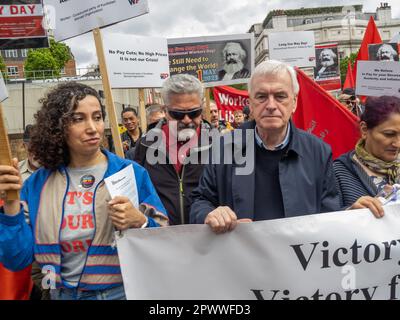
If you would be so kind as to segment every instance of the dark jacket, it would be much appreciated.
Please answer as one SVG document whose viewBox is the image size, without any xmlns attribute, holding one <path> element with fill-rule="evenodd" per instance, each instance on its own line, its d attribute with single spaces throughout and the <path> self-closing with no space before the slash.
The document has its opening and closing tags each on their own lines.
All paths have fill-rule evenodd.
<svg viewBox="0 0 400 320">
<path fill-rule="evenodd" d="M 340 198 L 342 206 L 347 207 L 351 205 L 359 198 L 363 196 L 377 196 L 378 190 L 372 179 L 359 164 L 352 159 L 354 151 L 350 152 L 345 154 L 335 160 L 333 164 L 335 176 L 340 194 Z"/>
<path fill-rule="evenodd" d="M 203 170 L 203 165 L 199 159 L 198 164 L 187 163 L 183 165 L 180 177 L 172 164 L 171 164 L 167 154 L 163 148 L 157 147 L 155 142 L 149 136 L 148 132 L 136 146 L 135 150 L 134 161 L 146 168 L 161 200 L 168 213 L 170 225 L 186 224 L 189 223 L 189 215 L 191 203 L 190 195 L 194 188 L 196 188 Z M 191 149 L 190 157 L 202 157 L 208 160 L 208 153 L 210 145 L 204 147 Z M 150 164 L 146 156 L 149 148 L 151 153 L 166 158 L 166 164 L 162 164 L 158 163 L 154 164 Z M 153 130 L 160 130 L 165 121 L 160 121 Z"/>
<path fill-rule="evenodd" d="M 292 124 L 292 132 L 287 151 L 282 158 L 279 164 L 279 177 L 283 200 L 285 217 L 290 217 L 323 212 L 335 211 L 340 209 L 339 196 L 336 186 L 332 168 L 332 156 L 330 147 L 317 137 L 298 129 Z M 236 169 L 241 166 L 233 158 L 232 164 L 211 164 L 206 166 L 197 189 L 192 193 L 193 201 L 190 215 L 192 223 L 203 223 L 207 214 L 219 206 L 228 206 L 235 212 L 239 219 L 244 218 L 254 219 L 254 192 L 263 192 L 263 190 L 255 190 L 255 169 L 248 175 L 237 175 Z M 243 144 L 227 144 L 228 147 L 221 148 L 221 159 L 224 159 L 224 152 L 243 152 L 246 148 L 250 150 L 249 143 L 255 143 L 254 132 L 255 122 L 251 121 L 244 124 L 233 132 L 241 131 Z M 245 136 L 245 129 L 252 129 L 253 134 L 249 137 Z M 265 205 L 268 206 L 268 201 L 274 201 L 266 196 Z M 225 143 L 221 142 L 221 147 Z"/>
</svg>

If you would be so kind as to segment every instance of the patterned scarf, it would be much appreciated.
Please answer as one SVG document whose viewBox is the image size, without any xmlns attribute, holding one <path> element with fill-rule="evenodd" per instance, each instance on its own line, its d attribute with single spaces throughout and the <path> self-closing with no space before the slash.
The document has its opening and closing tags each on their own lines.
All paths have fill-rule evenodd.
<svg viewBox="0 0 400 320">
<path fill-rule="evenodd" d="M 399 182 L 400 180 L 399 173 L 400 175 L 400 160 L 398 159 L 392 162 L 386 162 L 375 157 L 366 151 L 365 146 L 365 139 L 360 139 L 356 146 L 355 151 L 357 157 L 359 161 L 369 169 L 374 172 L 379 173 L 385 175 L 388 179 L 388 183 L 391 185 Z"/>
</svg>

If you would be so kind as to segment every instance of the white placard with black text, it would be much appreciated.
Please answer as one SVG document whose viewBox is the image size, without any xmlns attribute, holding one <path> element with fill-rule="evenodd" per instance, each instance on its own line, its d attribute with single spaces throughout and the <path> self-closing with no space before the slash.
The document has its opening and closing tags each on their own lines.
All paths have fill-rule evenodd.
<svg viewBox="0 0 400 320">
<path fill-rule="evenodd" d="M 269 43 L 269 58 L 272 60 L 276 60 L 284 62 L 294 67 L 316 67 L 315 46 L 315 39 L 313 31 L 300 31 L 298 32 L 287 32 L 271 33 L 268 35 Z"/>
<path fill-rule="evenodd" d="M 57 41 L 68 39 L 90 31 L 94 29 L 110 25 L 145 14 L 149 12 L 148 4 L 147 0 L 83 0 L 66 0 L 62 1 L 58 0 L 45 0 L 47 16 L 51 26 L 54 30 L 54 36 Z"/>
<path fill-rule="evenodd" d="M 400 299 L 400 242 L 399 238 L 400 220 L 400 204 L 385 206 L 385 217 L 378 219 L 367 209 L 346 211 L 312 215 L 283 219 L 239 224 L 234 231 L 224 234 L 214 234 L 208 225 L 187 225 L 159 228 L 129 229 L 122 238 L 117 239 L 118 251 L 127 299 L 171 299 L 220 300 L 229 299 L 240 300 L 244 299 L 287 300 L 343 300 Z"/>
<path fill-rule="evenodd" d="M 162 38 L 134 37 L 130 35 L 118 34 L 107 34 L 103 36 L 106 61 L 110 82 L 112 88 L 152 88 L 161 87 L 165 79 L 169 78 L 169 65 L 167 40 Z"/>
<path fill-rule="evenodd" d="M 400 63 L 397 61 L 379 61 L 359 61 L 357 67 L 356 95 L 371 96 L 377 97 L 387 95 L 400 96 Z"/>
</svg>

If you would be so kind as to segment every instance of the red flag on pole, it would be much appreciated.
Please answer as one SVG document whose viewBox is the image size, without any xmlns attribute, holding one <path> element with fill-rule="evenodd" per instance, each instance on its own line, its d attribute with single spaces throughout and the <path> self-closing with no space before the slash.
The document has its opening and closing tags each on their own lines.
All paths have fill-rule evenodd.
<svg viewBox="0 0 400 320">
<path fill-rule="evenodd" d="M 31 277 L 31 271 L 32 267 L 30 266 L 21 271 L 15 272 L 10 271 L 5 268 L 1 263 L 0 265 L 0 281 L 1 285 L 0 294 L 0 300 L 29 300 L 33 284 Z"/>
<path fill-rule="evenodd" d="M 326 91 L 312 80 L 302 71 L 297 68 L 297 76 L 300 86 L 300 90 L 297 103 L 297 108 L 293 116 L 294 125 L 299 128 L 309 132 L 322 139 L 331 146 L 334 159 L 347 152 L 353 150 L 359 138 L 359 119 L 344 106 L 342 105 Z"/>
<path fill-rule="evenodd" d="M 357 80 L 356 78 L 357 74 L 357 62 L 360 61 L 369 60 L 368 47 L 369 44 L 377 44 L 382 43 L 382 41 L 379 32 L 377 28 L 373 17 L 371 16 L 366 29 L 363 40 L 362 41 L 361 46 L 356 59 L 353 69 L 353 77 L 355 84 Z"/>
<path fill-rule="evenodd" d="M 355 88 L 355 82 L 353 76 L 353 72 L 350 59 L 348 61 L 348 65 L 346 77 L 343 87 L 343 89 L 350 88 L 356 89 Z"/>
</svg>

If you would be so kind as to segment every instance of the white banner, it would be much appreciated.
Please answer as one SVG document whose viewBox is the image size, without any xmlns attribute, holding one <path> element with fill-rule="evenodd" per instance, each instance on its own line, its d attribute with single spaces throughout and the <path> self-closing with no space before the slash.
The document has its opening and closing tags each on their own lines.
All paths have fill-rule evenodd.
<svg viewBox="0 0 400 320">
<path fill-rule="evenodd" d="M 358 61 L 357 70 L 356 95 L 373 96 L 377 97 L 385 95 L 389 95 L 400 96 L 400 65 L 398 61 Z"/>
<path fill-rule="evenodd" d="M 220 235 L 213 234 L 207 225 L 191 225 L 177 226 L 155 229 L 130 229 L 118 241 L 118 248 L 125 289 L 128 299 L 209 299 L 322 300 L 339 300 L 400 299 L 400 241 L 399 237 L 400 223 L 400 205 L 385 206 L 385 216 L 381 219 L 376 219 L 368 209 L 357 210 L 241 224 L 232 232 Z"/>
<path fill-rule="evenodd" d="M 96 28 L 110 25 L 145 14 L 149 12 L 148 4 L 147 0 L 62 0 L 43 0 L 47 6 L 46 10 L 50 16 L 51 23 L 54 30 L 54 36 L 56 41 L 64 40 L 90 31 Z"/>
<path fill-rule="evenodd" d="M 284 62 L 294 67 L 316 67 L 315 46 L 315 39 L 313 31 L 299 31 L 297 32 L 287 32 L 271 33 L 268 35 L 269 43 L 269 58 L 272 60 L 276 60 Z"/>
<path fill-rule="evenodd" d="M 105 34 L 103 38 L 106 61 L 110 82 L 112 88 L 149 88 L 162 87 L 163 82 L 169 77 L 169 65 L 167 40 L 162 38 L 134 37 L 130 35 L 110 34 Z"/>
<path fill-rule="evenodd" d="M 8 98 L 8 92 L 2 75 L 0 71 L 0 103 Z"/>
</svg>

